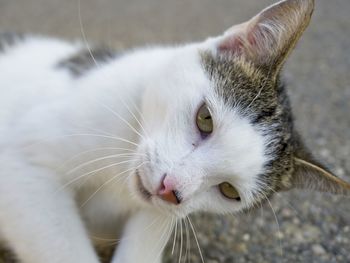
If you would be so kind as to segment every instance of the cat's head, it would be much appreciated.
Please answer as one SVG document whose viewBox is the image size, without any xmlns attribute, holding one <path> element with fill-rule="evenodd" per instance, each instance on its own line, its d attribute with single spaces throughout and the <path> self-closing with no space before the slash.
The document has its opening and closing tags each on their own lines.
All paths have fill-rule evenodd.
<svg viewBox="0 0 350 263">
<path fill-rule="evenodd" d="M 269 7 L 245 23 L 234 26 L 218 37 L 211 38 L 202 43 L 190 45 L 169 50 L 172 54 L 158 67 L 156 76 L 148 82 L 143 100 L 142 116 L 144 129 L 138 152 L 147 156 L 136 162 L 136 168 L 131 179 L 131 189 L 143 204 L 180 216 L 199 210 L 220 213 L 230 213 L 255 206 L 278 191 L 294 188 L 308 188 L 335 193 L 350 193 L 350 185 L 333 175 L 313 159 L 304 146 L 293 127 L 293 120 L 287 94 L 279 79 L 280 70 L 289 54 L 309 23 L 314 5 L 314 0 L 285 0 Z"/>
</svg>

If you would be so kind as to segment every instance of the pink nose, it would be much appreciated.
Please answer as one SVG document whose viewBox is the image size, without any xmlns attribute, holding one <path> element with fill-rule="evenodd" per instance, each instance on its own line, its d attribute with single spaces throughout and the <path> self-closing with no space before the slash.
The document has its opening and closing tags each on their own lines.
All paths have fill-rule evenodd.
<svg viewBox="0 0 350 263">
<path fill-rule="evenodd" d="M 175 205 L 180 204 L 181 201 L 176 190 L 175 185 L 175 181 L 170 177 L 166 175 L 165 175 L 161 183 L 160 187 L 158 191 L 158 195 L 159 195 L 161 199 L 170 203 L 175 204 Z"/>
</svg>

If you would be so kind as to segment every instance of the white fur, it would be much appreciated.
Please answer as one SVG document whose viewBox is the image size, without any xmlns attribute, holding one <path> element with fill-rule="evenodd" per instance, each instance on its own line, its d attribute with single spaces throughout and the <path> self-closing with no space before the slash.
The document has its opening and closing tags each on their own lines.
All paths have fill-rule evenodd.
<svg viewBox="0 0 350 263">
<path fill-rule="evenodd" d="M 257 187 L 256 178 L 267 160 L 264 151 L 265 140 L 262 135 L 233 109 L 226 107 L 216 93 L 201 64 L 199 50 L 213 50 L 214 41 L 171 48 L 158 48 L 136 51 L 104 65 L 78 78 L 73 78 L 67 70 L 56 66 L 58 62 L 80 48 L 79 44 L 72 45 L 56 40 L 30 38 L 0 54 L 1 111 L 0 116 L 0 213 L 0 232 L 22 261 L 32 263 L 63 262 L 97 263 L 98 259 L 93 250 L 83 223 L 82 216 L 88 226 L 102 224 L 108 219 L 116 220 L 126 214 L 130 215 L 119 249 L 113 259 L 113 263 L 151 263 L 160 262 L 161 252 L 170 235 L 175 219 L 199 210 L 220 213 L 236 212 L 251 203 L 251 191 Z M 155 193 L 165 173 L 173 177 L 184 201 L 178 206 L 170 205 L 154 195 L 149 203 L 142 199 L 135 184 L 135 167 L 140 167 L 141 180 L 150 192 Z M 195 122 L 196 111 L 203 101 L 207 102 L 212 112 L 214 121 L 214 131 L 211 137 L 205 140 L 200 138 Z M 225 181 L 231 182 L 240 192 L 242 199 L 240 203 L 225 199 L 219 192 L 217 185 Z M 118 157 L 91 162 L 106 155 L 126 153 L 137 152 L 128 158 Z M 149 160 L 142 155 L 150 151 Z M 143 124 L 142 128 L 133 115 Z M 118 165 L 112 165 L 117 162 L 125 162 Z M 122 148 L 127 150 L 119 150 L 110 148 Z"/>
</svg>

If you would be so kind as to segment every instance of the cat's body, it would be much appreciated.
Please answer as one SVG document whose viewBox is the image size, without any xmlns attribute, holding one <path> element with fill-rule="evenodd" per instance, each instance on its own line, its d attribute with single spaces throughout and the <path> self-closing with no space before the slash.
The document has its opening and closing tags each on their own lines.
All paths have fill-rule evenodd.
<svg viewBox="0 0 350 263">
<path fill-rule="evenodd" d="M 109 73 L 111 68 L 102 66 L 77 78 L 63 63 L 82 50 L 82 45 L 66 43 L 59 40 L 29 37 L 19 38 L 1 53 L 0 61 L 2 88 L 1 104 L 5 110 L 1 111 L 1 150 L 2 174 L 18 169 L 26 175 L 3 177 L 1 193 L 7 195 L 6 199 L 2 197 L 2 211 L 9 211 L 8 216 L 2 217 L 1 222 L 9 232 L 5 236 L 16 237 L 14 242 L 24 242 L 27 250 L 22 258 L 32 262 L 97 262 L 86 250 L 86 246 L 79 235 L 72 235 L 71 229 L 67 234 L 76 236 L 75 244 L 69 244 L 70 253 L 66 256 L 61 243 L 57 247 L 57 256 L 52 249 L 46 258 L 44 252 L 41 257 L 29 258 L 32 250 L 31 245 L 38 246 L 32 236 L 21 237 L 22 228 L 16 227 L 17 220 L 22 221 L 21 217 L 14 219 L 7 204 L 15 210 L 15 203 L 21 200 L 21 191 L 24 198 L 40 193 L 35 190 L 25 193 L 22 189 L 14 190 L 18 180 L 24 180 L 23 184 L 37 184 L 36 188 L 41 189 L 39 177 L 44 177 L 43 188 L 50 191 L 58 204 L 63 193 L 73 196 L 78 200 L 74 213 L 78 214 L 78 210 L 91 227 L 116 221 L 127 214 L 136 210 L 137 206 L 126 189 L 125 177 L 113 181 L 107 186 L 103 186 L 95 197 L 80 209 L 81 205 L 105 182 L 114 176 L 128 169 L 130 165 L 125 157 L 114 157 L 104 162 L 93 163 L 74 172 L 68 172 L 75 167 L 103 155 L 127 153 L 135 149 L 135 145 L 125 141 L 137 142 L 137 135 L 111 111 L 124 115 L 124 120 L 136 127 L 137 123 L 130 111 L 137 116 L 135 107 L 129 105 L 139 105 L 143 91 L 139 82 L 144 78 L 142 74 L 155 74 L 159 70 L 151 68 L 148 62 L 152 60 L 155 65 L 166 59 L 167 51 L 139 51 L 134 54 L 110 62 L 113 72 Z M 35 212 L 29 203 L 21 208 L 28 207 L 29 211 L 14 211 L 16 215 L 23 213 L 36 214 L 40 217 L 35 225 L 42 224 L 44 228 L 51 228 L 45 224 L 53 224 L 39 211 Z M 60 207 L 54 208 L 50 201 L 39 195 L 37 200 L 29 201 L 40 205 L 52 207 L 58 212 Z M 110 167 L 86 176 L 77 182 L 72 182 L 77 176 L 108 165 Z M 60 243 L 58 232 L 54 242 L 42 237 L 37 240 L 41 245 Z M 80 255 L 72 256 L 77 250 L 86 254 L 87 260 Z M 125 163 L 111 166 L 111 160 Z M 63 207 L 59 214 L 68 215 Z M 5 70 L 14 67 L 16 71 L 11 70 L 7 75 Z M 41 54 L 33 61 L 33 54 Z M 110 98 L 118 98 L 114 103 Z M 69 221 L 78 220 L 74 216 Z M 76 156 L 87 151 L 90 153 Z M 158 54 L 159 61 L 154 61 Z M 5 170 L 4 163 L 9 167 Z M 10 64 L 16 61 L 16 66 Z M 28 170 L 35 166 L 32 172 Z M 71 202 L 66 199 L 61 202 Z M 117 137 L 123 138 L 121 142 Z M 67 261 L 68 255 L 71 261 Z"/>
<path fill-rule="evenodd" d="M 350 189 L 348 184 L 335 177 L 312 161 L 293 128 L 288 99 L 278 77 L 281 66 L 308 23 L 313 7 L 313 1 L 301 0 L 289 0 L 267 9 L 247 23 L 234 27 L 222 36 L 197 43 L 175 47 L 144 49 L 120 55 L 107 51 L 90 52 L 79 43 L 71 44 L 59 40 L 36 37 L 10 37 L 4 34 L 0 40 L 0 79 L 1 89 L 0 106 L 0 211 L 7 211 L 0 214 L 0 234 L 23 262 L 35 263 L 58 262 L 71 262 L 98 263 L 97 257 L 90 242 L 88 231 L 110 224 L 116 228 L 125 217 L 127 222 L 113 263 L 155 263 L 161 261 L 161 254 L 177 218 L 199 210 L 220 213 L 230 213 L 254 206 L 263 201 L 274 192 L 303 184 L 313 188 L 339 193 Z"/>
</svg>

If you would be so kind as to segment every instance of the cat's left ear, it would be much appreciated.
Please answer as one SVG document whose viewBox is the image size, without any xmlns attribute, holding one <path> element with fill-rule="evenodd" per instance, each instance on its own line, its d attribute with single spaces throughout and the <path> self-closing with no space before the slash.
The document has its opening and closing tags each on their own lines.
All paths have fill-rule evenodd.
<svg viewBox="0 0 350 263">
<path fill-rule="evenodd" d="M 308 25 L 314 8 L 314 0 L 284 0 L 273 5 L 265 9 L 248 21 L 244 23 L 235 26 L 226 31 L 217 44 L 217 51 L 220 54 L 227 54 L 235 57 L 240 56 L 250 61 L 259 67 L 263 67 L 268 68 L 274 73 L 278 72 L 285 60 L 293 49 L 297 42 Z"/>
<path fill-rule="evenodd" d="M 302 159 L 294 157 L 294 172 L 290 184 L 290 188 L 308 189 L 323 192 L 328 192 L 333 194 L 346 195 L 350 195 L 350 183 L 347 182 L 334 175 L 329 171 L 320 165 L 315 162 Z"/>
</svg>

